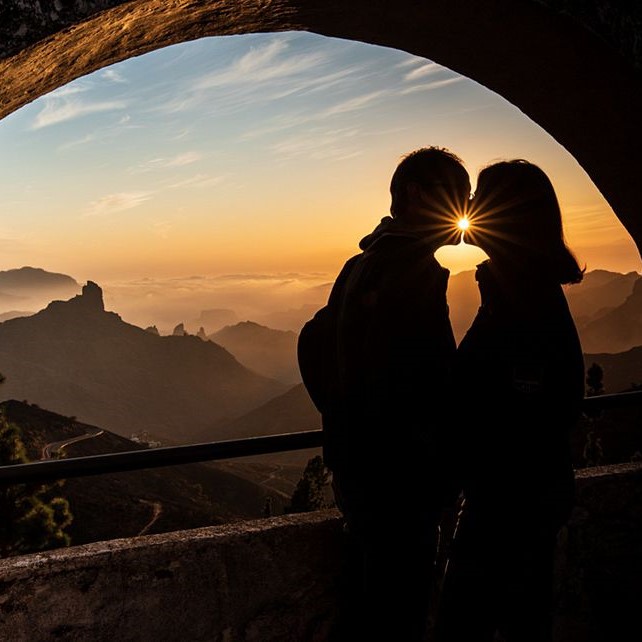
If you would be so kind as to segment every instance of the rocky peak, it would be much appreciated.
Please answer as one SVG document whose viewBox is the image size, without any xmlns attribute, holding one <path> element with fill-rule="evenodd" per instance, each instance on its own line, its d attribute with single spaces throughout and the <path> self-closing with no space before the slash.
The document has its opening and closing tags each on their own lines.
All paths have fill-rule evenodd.
<svg viewBox="0 0 642 642">
<path fill-rule="evenodd" d="M 185 324 L 181 323 L 174 328 L 173 332 L 173 336 L 184 336 L 187 334 L 185 330 L 184 325 Z"/>
<path fill-rule="evenodd" d="M 66 301 L 53 301 L 47 306 L 47 310 L 60 312 L 64 311 L 75 314 L 80 312 L 99 313 L 104 313 L 103 290 L 94 282 L 88 281 L 82 289 L 82 293 Z"/>
<path fill-rule="evenodd" d="M 101 288 L 95 282 L 87 281 L 86 285 L 82 287 L 82 292 L 79 298 L 82 300 L 83 306 L 85 308 L 97 311 L 104 311 L 103 292 Z"/>
</svg>

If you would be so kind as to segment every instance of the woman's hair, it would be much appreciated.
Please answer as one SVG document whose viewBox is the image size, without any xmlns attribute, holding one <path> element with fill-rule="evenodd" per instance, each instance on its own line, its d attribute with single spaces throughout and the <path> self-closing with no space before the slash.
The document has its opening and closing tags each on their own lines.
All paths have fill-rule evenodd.
<svg viewBox="0 0 642 642">
<path fill-rule="evenodd" d="M 547 175 L 537 166 L 522 159 L 495 163 L 483 169 L 479 174 L 475 198 L 475 228 L 481 244 L 489 252 L 514 253 L 522 259 L 529 258 L 535 259 L 543 270 L 547 270 L 561 284 L 581 282 L 584 270 L 580 268 L 576 259 L 565 243 L 560 207 L 552 184 Z"/>
</svg>

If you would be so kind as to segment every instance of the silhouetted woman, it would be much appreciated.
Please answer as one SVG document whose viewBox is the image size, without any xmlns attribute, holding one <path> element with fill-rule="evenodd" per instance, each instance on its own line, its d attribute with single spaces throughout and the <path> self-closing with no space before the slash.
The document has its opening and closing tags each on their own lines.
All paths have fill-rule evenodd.
<svg viewBox="0 0 642 642">
<path fill-rule="evenodd" d="M 484 250 L 490 258 L 478 266 L 476 277 L 481 295 L 481 308 L 458 349 L 455 383 L 464 409 L 461 430 L 461 460 L 465 501 L 445 583 L 438 628 L 440 641 L 491 642 L 497 630 L 506 642 L 550 641 L 553 559 L 557 533 L 568 518 L 573 503 L 574 479 L 570 455 L 569 432 L 578 418 L 584 393 L 584 371 L 581 347 L 561 285 L 581 281 L 583 273 L 564 241 L 560 209 L 552 184 L 541 168 L 522 160 L 496 163 L 481 171 L 474 200 L 469 239 Z"/>
</svg>

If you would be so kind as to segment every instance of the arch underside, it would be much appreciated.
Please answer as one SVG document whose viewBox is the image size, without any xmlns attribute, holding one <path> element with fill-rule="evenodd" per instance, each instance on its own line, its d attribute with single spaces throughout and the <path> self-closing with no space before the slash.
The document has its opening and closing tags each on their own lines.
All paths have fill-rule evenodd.
<svg viewBox="0 0 642 642">
<path fill-rule="evenodd" d="M 0 60 L 0 119 L 51 90 L 102 67 L 173 44 L 208 36 L 298 30 L 392 47 L 430 59 L 475 80 L 506 98 L 551 134 L 582 165 L 641 249 L 642 227 L 638 183 L 642 174 L 642 127 L 642 83 L 634 63 L 580 23 L 532 0 L 496 0 L 480 3 L 475 0 L 323 0 L 130 0 L 104 0 L 81 3 L 86 13 L 111 6 L 76 23 L 67 16 L 68 27 L 56 26 L 45 40 L 27 30 L 16 53 Z"/>
</svg>

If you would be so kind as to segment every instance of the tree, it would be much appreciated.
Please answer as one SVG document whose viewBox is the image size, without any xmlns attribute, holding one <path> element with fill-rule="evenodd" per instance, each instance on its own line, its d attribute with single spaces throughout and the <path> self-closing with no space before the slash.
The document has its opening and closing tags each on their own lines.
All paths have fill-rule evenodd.
<svg viewBox="0 0 642 642">
<path fill-rule="evenodd" d="M 325 490 L 329 483 L 330 474 L 324 464 L 321 456 L 316 456 L 309 460 L 293 494 L 290 501 L 290 505 L 286 507 L 285 512 L 291 513 L 308 512 L 331 507 L 325 497 Z"/>
<path fill-rule="evenodd" d="M 587 396 L 598 396 L 604 392 L 603 381 L 603 370 L 597 363 L 593 363 L 588 369 L 586 374 Z"/>
<path fill-rule="evenodd" d="M 70 537 L 65 531 L 73 520 L 67 500 L 55 495 L 55 491 L 62 483 L 52 485 L 32 484 L 19 484 L 0 486 L 0 558 L 69 545 Z M 14 465 L 28 462 L 27 456 L 20 429 L 5 418 L 4 414 L 0 412 L 0 465 Z"/>
</svg>

